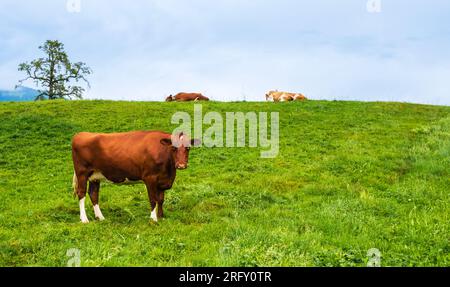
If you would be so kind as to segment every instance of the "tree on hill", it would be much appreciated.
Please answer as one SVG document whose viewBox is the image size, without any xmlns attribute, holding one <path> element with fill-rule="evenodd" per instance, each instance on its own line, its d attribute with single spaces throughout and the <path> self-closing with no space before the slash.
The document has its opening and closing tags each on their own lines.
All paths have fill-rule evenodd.
<svg viewBox="0 0 450 287">
<path fill-rule="evenodd" d="M 85 77 L 93 72 L 85 63 L 81 62 L 71 63 L 64 49 L 64 45 L 60 42 L 56 40 L 47 40 L 39 49 L 44 52 L 46 56 L 32 61 L 19 64 L 18 70 L 26 73 L 27 77 L 19 81 L 19 85 L 28 80 L 33 80 L 37 86 L 41 88 L 38 95 L 34 100 L 55 99 L 70 99 L 77 98 L 82 99 L 82 94 L 86 90 L 82 87 L 75 84 L 82 81 L 90 87 L 89 81 Z"/>
</svg>

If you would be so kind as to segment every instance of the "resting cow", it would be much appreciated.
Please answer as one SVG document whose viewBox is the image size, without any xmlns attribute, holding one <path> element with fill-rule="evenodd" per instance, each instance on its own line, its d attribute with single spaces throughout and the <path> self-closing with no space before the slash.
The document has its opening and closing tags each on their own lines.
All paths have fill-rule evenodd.
<svg viewBox="0 0 450 287">
<path fill-rule="evenodd" d="M 179 93 L 174 96 L 171 95 L 166 98 L 166 101 L 209 101 L 209 98 L 205 96 L 204 96 L 200 93 Z"/>
<path fill-rule="evenodd" d="M 285 101 L 302 100 L 306 100 L 306 98 L 303 94 L 299 93 L 280 92 L 276 91 L 270 91 L 265 95 L 266 97 L 266 101 L 282 102 Z"/>
<path fill-rule="evenodd" d="M 75 135 L 72 142 L 72 153 L 74 168 L 73 184 L 74 194 L 78 195 L 80 211 L 80 218 L 83 223 L 89 223 L 85 209 L 85 200 L 87 185 L 89 181 L 89 193 L 94 209 L 95 217 L 100 220 L 104 219 L 98 203 L 99 198 L 100 180 L 105 179 L 115 184 L 143 182 L 146 186 L 151 206 L 151 218 L 156 221 L 163 216 L 164 191 L 171 188 L 176 176 L 176 169 L 184 169 L 188 167 L 189 146 L 200 143 L 196 140 L 190 140 L 182 132 L 172 137 L 171 134 L 159 131 L 131 131 L 133 132 L 107 134 L 82 132 Z"/>
</svg>

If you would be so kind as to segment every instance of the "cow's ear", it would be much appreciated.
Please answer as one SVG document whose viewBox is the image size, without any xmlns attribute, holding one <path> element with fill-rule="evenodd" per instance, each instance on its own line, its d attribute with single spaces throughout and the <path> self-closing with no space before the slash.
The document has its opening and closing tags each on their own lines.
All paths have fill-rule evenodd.
<svg viewBox="0 0 450 287">
<path fill-rule="evenodd" d="M 160 140 L 160 143 L 164 145 L 168 145 L 166 146 L 172 145 L 172 143 L 171 139 L 167 138 L 164 138 Z"/>
<path fill-rule="evenodd" d="M 199 146 L 201 144 L 201 140 L 197 139 L 192 139 L 191 142 L 191 146 Z"/>
</svg>

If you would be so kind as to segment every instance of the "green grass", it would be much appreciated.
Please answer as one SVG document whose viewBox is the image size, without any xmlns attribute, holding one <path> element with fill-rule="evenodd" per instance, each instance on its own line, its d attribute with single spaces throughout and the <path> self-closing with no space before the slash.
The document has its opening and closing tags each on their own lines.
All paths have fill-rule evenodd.
<svg viewBox="0 0 450 287">
<path fill-rule="evenodd" d="M 191 150 L 189 169 L 178 172 L 174 187 L 166 193 L 165 212 L 166 218 L 158 223 L 150 222 L 150 209 L 144 185 L 119 186 L 103 183 L 100 194 L 100 205 L 107 220 L 94 222 L 92 204 L 87 200 L 87 210 L 91 223 L 84 225 L 79 222 L 78 201 L 72 197 L 71 137 L 78 131 L 114 132 L 144 129 L 171 130 L 177 126 L 170 124 L 171 115 L 178 110 L 193 113 L 193 103 L 160 103 L 93 101 L 55 101 L 28 103 L 0 103 L 0 266 L 65 266 L 70 258 L 65 255 L 69 248 L 78 248 L 81 252 L 81 266 L 366 266 L 369 259 L 367 252 L 371 247 L 381 250 L 381 266 L 450 266 L 450 108 L 399 103 L 378 103 L 313 101 L 289 103 L 203 103 L 203 111 L 217 111 L 223 114 L 228 111 L 278 111 L 280 115 L 280 154 L 274 159 L 261 159 L 257 148 L 200 148 Z"/>
</svg>

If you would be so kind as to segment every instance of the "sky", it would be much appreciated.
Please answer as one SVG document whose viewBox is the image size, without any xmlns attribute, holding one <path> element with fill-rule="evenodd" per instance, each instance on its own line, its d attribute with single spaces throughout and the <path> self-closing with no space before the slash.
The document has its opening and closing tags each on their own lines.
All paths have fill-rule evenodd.
<svg viewBox="0 0 450 287">
<path fill-rule="evenodd" d="M 301 92 L 311 99 L 409 102 L 450 106 L 450 0 L 309 0 L 149 0 L 145 1 L 89 0 L 0 0 L 0 89 L 12 89 L 24 75 L 17 70 L 17 64 L 43 56 L 37 48 L 48 39 L 62 41 L 71 61 L 84 61 L 94 72 L 89 78 L 92 87 L 86 91 L 85 98 L 92 99 L 159 101 L 176 92 L 200 92 L 214 100 L 227 101 L 262 101 L 267 90 Z"/>
</svg>

